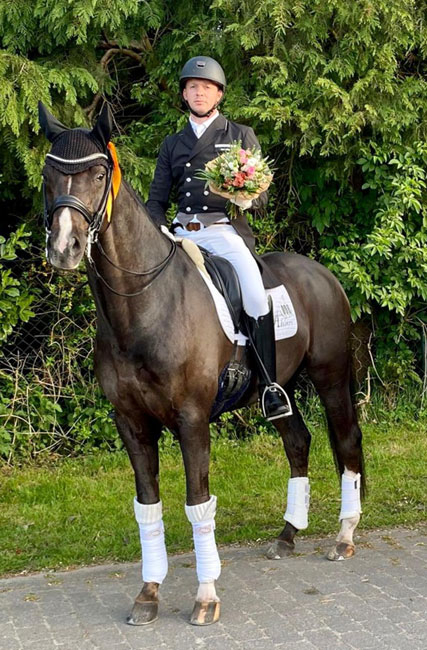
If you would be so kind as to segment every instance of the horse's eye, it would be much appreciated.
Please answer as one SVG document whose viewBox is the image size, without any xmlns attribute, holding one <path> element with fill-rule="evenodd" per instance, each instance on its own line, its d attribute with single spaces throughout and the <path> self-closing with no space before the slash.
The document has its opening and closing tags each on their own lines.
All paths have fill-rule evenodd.
<svg viewBox="0 0 427 650">
<path fill-rule="evenodd" d="M 98 181 L 100 181 L 105 177 L 105 173 L 100 173 L 96 176 L 96 180 Z"/>
</svg>

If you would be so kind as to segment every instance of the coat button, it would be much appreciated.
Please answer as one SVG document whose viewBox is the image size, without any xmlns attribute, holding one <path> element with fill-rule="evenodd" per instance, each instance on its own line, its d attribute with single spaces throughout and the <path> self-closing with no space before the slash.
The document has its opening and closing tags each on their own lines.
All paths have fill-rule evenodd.
<svg viewBox="0 0 427 650">
<path fill-rule="evenodd" d="M 191 207 L 186 207 L 186 211 L 189 212 L 191 211 Z"/>
<path fill-rule="evenodd" d="M 191 196 L 191 192 L 186 192 L 186 196 L 189 197 Z"/>
<path fill-rule="evenodd" d="M 208 206 L 206 205 L 204 205 L 203 208 L 203 210 L 206 210 L 204 211 L 208 210 Z"/>
<path fill-rule="evenodd" d="M 186 164 L 186 167 L 190 167 L 191 165 L 190 161 L 189 163 L 188 161 Z"/>
<path fill-rule="evenodd" d="M 191 177 L 187 177 L 186 180 L 187 182 L 191 182 L 192 178 L 191 180 Z"/>
<path fill-rule="evenodd" d="M 209 191 L 207 190 L 206 191 L 205 189 L 204 194 L 206 197 L 209 193 Z"/>
</svg>

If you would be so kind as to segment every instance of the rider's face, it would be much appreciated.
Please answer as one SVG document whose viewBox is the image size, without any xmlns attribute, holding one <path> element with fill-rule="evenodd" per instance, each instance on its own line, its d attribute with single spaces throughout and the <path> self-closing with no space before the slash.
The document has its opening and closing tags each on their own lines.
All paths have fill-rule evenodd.
<svg viewBox="0 0 427 650">
<path fill-rule="evenodd" d="M 216 84 L 208 80 L 196 79 L 189 79 L 183 91 L 183 96 L 193 110 L 194 110 L 198 113 L 203 113 L 208 111 L 216 104 L 220 101 L 223 93 Z"/>
</svg>

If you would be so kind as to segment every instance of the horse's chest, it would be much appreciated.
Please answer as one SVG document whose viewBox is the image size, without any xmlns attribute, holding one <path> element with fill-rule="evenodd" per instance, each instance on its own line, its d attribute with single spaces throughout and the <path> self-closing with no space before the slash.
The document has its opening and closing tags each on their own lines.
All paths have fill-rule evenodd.
<svg viewBox="0 0 427 650">
<path fill-rule="evenodd" d="M 159 378 L 155 370 L 148 370 L 142 362 L 136 360 L 126 353 L 114 352 L 107 353 L 98 350 L 95 356 L 95 367 L 98 380 L 107 398 L 118 408 L 125 411 L 132 410 L 155 410 L 157 406 Z"/>
</svg>

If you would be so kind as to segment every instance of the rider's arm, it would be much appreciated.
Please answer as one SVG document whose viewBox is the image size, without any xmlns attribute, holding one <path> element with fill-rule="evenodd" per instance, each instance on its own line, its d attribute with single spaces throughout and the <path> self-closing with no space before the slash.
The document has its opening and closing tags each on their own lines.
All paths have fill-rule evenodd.
<svg viewBox="0 0 427 650">
<path fill-rule="evenodd" d="M 159 226 L 167 224 L 165 215 L 169 204 L 169 196 L 173 180 L 168 143 L 168 137 L 163 142 L 160 148 L 153 180 L 150 187 L 148 199 L 146 205 L 150 215 L 155 223 Z"/>
<path fill-rule="evenodd" d="M 243 148 L 254 149 L 261 149 L 259 142 L 252 128 L 248 127 L 245 132 L 242 144 Z M 253 200 L 252 203 L 251 209 L 259 209 L 267 205 L 268 199 L 268 192 L 262 192 L 258 198 Z"/>
</svg>

